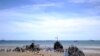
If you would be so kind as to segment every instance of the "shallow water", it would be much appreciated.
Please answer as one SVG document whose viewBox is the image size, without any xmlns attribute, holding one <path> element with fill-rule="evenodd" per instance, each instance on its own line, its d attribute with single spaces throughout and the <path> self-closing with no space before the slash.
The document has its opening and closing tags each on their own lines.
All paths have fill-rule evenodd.
<svg viewBox="0 0 100 56">
<path fill-rule="evenodd" d="M 31 45 L 29 44 L 34 43 L 40 45 L 42 47 L 46 47 L 44 48 L 49 47 L 53 47 L 55 41 L 51 40 L 47 41 L 43 40 L 45 41 L 41 40 L 43 41 L 31 41 L 33 40 L 27 41 L 20 41 L 22 40 L 18 41 L 19 40 L 15 41 L 14 40 L 12 41 L 0 41 L 0 46 L 20 46 Z M 69 41 L 65 40 L 67 41 L 60 41 L 61 43 L 64 47 L 65 48 L 71 46 L 69 45 L 74 45 L 80 47 L 81 48 L 85 47 L 83 48 L 100 48 L 100 41 L 71 41 L 73 40 Z"/>
</svg>

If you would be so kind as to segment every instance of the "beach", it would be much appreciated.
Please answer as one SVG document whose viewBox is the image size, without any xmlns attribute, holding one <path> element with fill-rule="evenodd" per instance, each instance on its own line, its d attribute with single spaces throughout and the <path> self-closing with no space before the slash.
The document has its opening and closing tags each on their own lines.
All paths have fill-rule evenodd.
<svg viewBox="0 0 100 56">
<path fill-rule="evenodd" d="M 52 50 L 50 51 L 45 50 L 48 48 L 52 48 L 53 50 L 54 43 L 56 41 L 0 41 L 0 56 L 63 56 L 64 54 L 64 52 L 55 52 Z M 70 41 L 58 41 L 61 42 L 62 46 L 63 44 L 64 49 L 68 49 L 68 48 L 70 45 L 74 45 L 78 47 L 78 48 L 84 52 L 85 56 L 100 56 L 100 44 L 99 46 L 100 41 L 76 41 L 78 42 Z M 17 47 L 25 48 L 26 45 L 29 45 L 34 42 L 37 46 L 38 44 L 40 48 L 41 48 L 43 49 L 38 52 L 37 51 L 29 52 L 31 51 L 20 52 L 16 52 L 12 50 L 15 49 Z"/>
<path fill-rule="evenodd" d="M 45 52 L 41 51 L 37 54 L 36 54 L 33 52 L 22 52 L 24 53 L 20 52 L 0 52 L 0 56 L 63 56 L 63 53 L 51 52 Z M 85 55 L 88 56 L 100 56 L 100 51 L 96 52 L 98 53 L 94 53 L 90 51 L 89 52 L 85 52 Z"/>
<path fill-rule="evenodd" d="M 0 0 L 0 56 L 100 56 L 100 0 Z"/>
<path fill-rule="evenodd" d="M 8 52 L 4 51 L 0 52 L 0 56 L 63 56 L 65 54 L 62 52 L 58 52 L 50 51 L 42 50 L 37 53 L 36 51 L 34 52 L 14 52 L 12 51 Z M 100 48 L 80 48 L 85 54 L 85 56 L 100 56 Z M 6 49 L 4 50 L 10 49 L 14 49 L 16 47 L 14 46 L 0 46 L 0 49 Z M 66 49 L 67 49 L 67 48 L 66 47 Z"/>
</svg>

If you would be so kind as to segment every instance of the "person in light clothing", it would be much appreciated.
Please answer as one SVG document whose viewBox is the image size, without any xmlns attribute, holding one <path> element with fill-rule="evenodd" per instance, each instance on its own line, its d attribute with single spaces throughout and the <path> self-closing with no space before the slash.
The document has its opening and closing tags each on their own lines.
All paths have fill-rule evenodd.
<svg viewBox="0 0 100 56">
<path fill-rule="evenodd" d="M 64 55 L 62 56 L 68 56 L 68 50 L 66 48 L 64 51 Z"/>
</svg>

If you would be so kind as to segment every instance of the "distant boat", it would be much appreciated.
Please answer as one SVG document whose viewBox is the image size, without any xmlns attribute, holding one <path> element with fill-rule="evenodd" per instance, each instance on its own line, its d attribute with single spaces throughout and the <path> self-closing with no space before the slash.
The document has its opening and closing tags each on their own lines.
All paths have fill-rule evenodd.
<svg viewBox="0 0 100 56">
<path fill-rule="evenodd" d="M 96 40 L 91 40 L 89 41 L 94 42 Z"/>
<path fill-rule="evenodd" d="M 74 42 L 78 42 L 76 39 Z"/>
</svg>

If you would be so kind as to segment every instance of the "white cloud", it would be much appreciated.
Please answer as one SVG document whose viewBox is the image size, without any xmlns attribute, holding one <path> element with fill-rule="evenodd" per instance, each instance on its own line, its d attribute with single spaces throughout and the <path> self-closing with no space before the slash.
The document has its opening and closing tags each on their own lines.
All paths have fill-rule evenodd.
<svg viewBox="0 0 100 56">
<path fill-rule="evenodd" d="M 89 19 L 89 18 L 87 19 L 85 18 L 84 20 L 83 18 L 57 19 L 55 17 L 52 17 L 52 18 L 51 17 L 47 17 L 45 16 L 45 17 L 40 17 L 40 19 L 44 19 L 42 21 L 35 22 L 34 21 L 30 23 L 30 22 L 17 22 L 17 24 L 16 24 L 19 27 L 19 29 L 26 29 L 27 31 L 32 31 L 33 30 L 34 31 L 34 30 L 39 32 L 45 32 L 48 33 L 48 32 L 52 32 L 53 33 L 53 32 L 63 32 L 63 31 L 67 31 L 70 32 L 71 31 L 72 32 L 72 31 L 80 31 L 80 30 L 83 30 L 85 28 L 93 26 L 98 25 L 100 21 L 97 20 L 94 20 L 94 19 Z M 46 17 L 47 19 L 45 19 Z M 34 22 L 34 23 L 33 22 Z"/>
<path fill-rule="evenodd" d="M 42 18 L 41 16 L 41 19 L 44 19 L 41 21 L 32 23 L 34 22 L 30 21 L 32 22 L 16 22 L 15 25 L 18 32 L 25 32 L 29 33 L 29 35 L 36 37 L 41 37 L 43 39 L 48 39 L 50 38 L 46 38 L 49 37 L 51 38 L 49 39 L 54 39 L 55 36 L 58 36 L 62 39 L 66 39 L 65 37 L 71 37 L 69 38 L 68 39 L 76 37 L 74 38 L 78 39 L 79 38 L 80 40 L 80 37 L 85 36 L 89 36 L 86 38 L 89 38 L 93 36 L 93 37 L 97 37 L 97 39 L 99 35 L 98 34 L 96 34 L 100 32 L 98 31 L 100 27 L 99 28 L 100 24 L 100 20 L 96 20 L 91 18 L 92 17 L 84 18 L 85 19 L 81 18 L 77 18 L 63 19 L 57 19 L 54 17 L 50 18 L 52 17 L 44 17 Z M 45 19 L 46 18 L 48 19 Z"/>
<path fill-rule="evenodd" d="M 69 2 L 74 3 L 87 3 L 94 4 L 100 2 L 100 0 L 69 0 Z"/>
<path fill-rule="evenodd" d="M 39 3 L 35 4 L 23 6 L 18 7 L 21 9 L 28 9 L 37 10 L 41 10 L 45 9 L 49 7 L 55 7 L 59 8 L 62 7 L 63 3 L 62 2 L 58 2 L 56 3 L 53 2 L 49 3 L 41 3 L 37 4 Z"/>
<path fill-rule="evenodd" d="M 77 39 L 81 37 L 83 37 L 84 40 L 84 36 L 93 37 L 91 36 L 96 37 L 100 36 L 98 33 L 100 32 L 99 29 L 100 29 L 99 25 L 100 27 L 100 19 L 99 21 L 100 16 L 96 16 L 99 12 L 97 6 L 95 9 L 94 7 L 91 6 L 96 6 L 99 1 L 100 0 L 69 0 L 70 3 L 66 4 L 68 3 L 62 1 L 58 3 L 53 2 L 51 3 L 37 3 L 37 4 L 21 6 L 16 8 L 12 8 L 4 10 L 1 10 L 0 13 L 0 32 L 3 33 L 1 32 L 5 33 L 9 33 L 10 32 L 15 34 L 14 36 L 18 35 L 15 33 L 20 33 L 21 31 L 22 35 L 19 34 L 16 38 L 20 36 L 21 37 L 25 37 L 27 33 L 28 34 L 27 37 L 30 36 L 30 38 L 35 37 L 39 37 L 46 39 L 44 38 L 49 39 L 46 37 L 54 37 L 58 35 L 58 36 L 62 37 L 62 39 L 66 38 L 67 37 L 72 37 L 72 38 L 76 37 Z M 87 6 L 88 8 L 87 4 L 86 7 L 81 9 L 80 6 L 82 6 L 81 3 L 86 3 L 90 5 L 90 6 L 88 9 Z M 75 7 L 73 8 L 78 8 L 80 11 L 77 11 L 77 9 L 73 10 L 69 10 L 70 9 L 74 9 L 69 6 Z M 93 14 L 93 16 L 92 17 L 88 17 L 86 16 L 90 15 Z M 80 17 L 75 17 L 72 15 L 78 16 Z M 85 17 L 81 17 L 82 14 Z M 81 11 L 82 13 L 77 13 Z M 72 4 L 72 3 L 76 3 L 76 4 Z M 52 9 L 48 9 L 50 8 L 52 7 Z M 72 6 L 75 5 L 76 7 Z M 4 34 L 3 37 L 4 35 L 6 39 L 6 37 Z M 77 4 L 78 2 L 80 4 Z M 67 11 L 68 8 L 69 11 Z M 93 5 L 95 4 L 96 4 L 96 5 Z M 89 8 L 91 7 L 92 7 L 92 8 Z M 10 35 L 12 35 L 11 33 Z M 55 11 L 56 10 L 58 11 Z M 66 13 L 67 12 L 69 13 Z"/>
<path fill-rule="evenodd" d="M 74 3 L 83 3 L 87 0 L 69 0 L 69 2 Z"/>
</svg>

